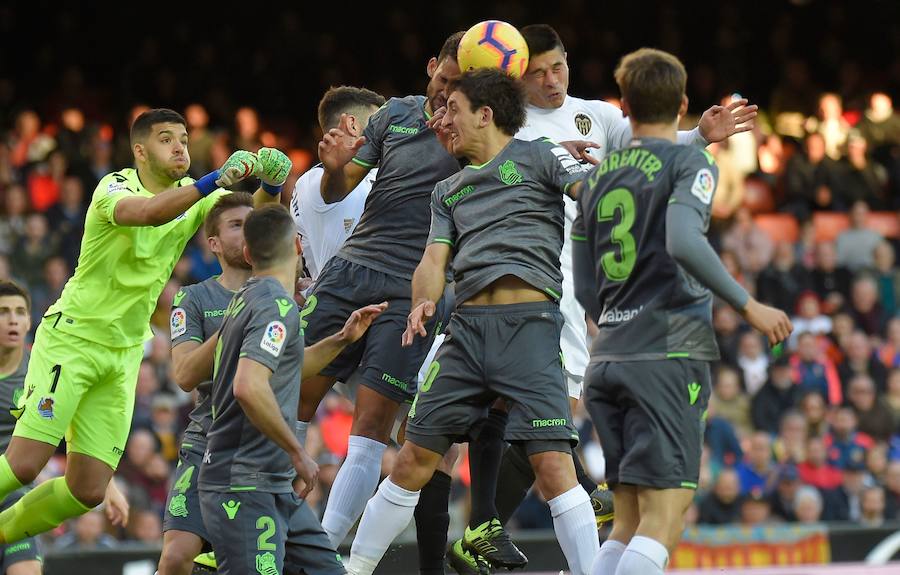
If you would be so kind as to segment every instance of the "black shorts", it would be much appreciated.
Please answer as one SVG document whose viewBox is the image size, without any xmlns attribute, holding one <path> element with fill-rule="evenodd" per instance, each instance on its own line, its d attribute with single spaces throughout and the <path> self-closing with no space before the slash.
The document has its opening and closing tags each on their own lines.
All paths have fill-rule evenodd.
<svg viewBox="0 0 900 575">
<path fill-rule="evenodd" d="M 711 386 L 709 362 L 686 359 L 670 359 L 654 361 L 591 362 L 586 373 L 586 405 L 598 433 L 606 461 L 606 480 L 611 485 L 622 483 L 657 488 L 682 488 L 697 489 L 706 415 Z"/>
<path fill-rule="evenodd" d="M 471 436 L 474 427 L 486 417 L 488 408 L 498 396 L 511 402 L 505 437 L 507 441 L 540 442 L 551 450 L 568 451 L 579 438 L 572 422 L 565 376 L 562 367 L 559 343 L 563 319 L 557 304 L 549 302 L 486 306 L 459 306 L 451 318 L 448 335 L 430 366 L 409 415 L 406 437 L 417 445 L 443 454 L 453 442 Z"/>
<path fill-rule="evenodd" d="M 200 490 L 200 499 L 204 519 L 209 531 L 218 566 L 218 573 L 225 575 L 304 573 L 308 575 L 340 575 L 346 573 L 339 556 L 332 547 L 316 516 L 305 502 L 292 493 L 270 493 L 254 491 L 236 492 L 218 492 Z"/>
<path fill-rule="evenodd" d="M 180 449 L 178 463 L 172 478 L 172 484 L 167 500 L 163 523 L 163 532 L 175 530 L 193 533 L 205 541 L 209 541 L 208 533 L 204 525 L 200 505 L 199 494 L 197 483 L 206 445 L 205 439 L 185 437 Z"/>
<path fill-rule="evenodd" d="M 388 309 L 379 316 L 360 340 L 349 346 L 320 373 L 346 382 L 358 368 L 360 373 L 360 383 L 399 403 L 411 401 L 416 391 L 416 376 L 430 348 L 435 335 L 443 330 L 453 305 L 446 295 L 438 302 L 435 315 L 426 325 L 429 337 L 416 339 L 411 347 L 402 347 L 401 340 L 410 310 L 411 282 L 334 256 L 322 271 L 301 313 L 301 319 L 306 345 L 311 345 L 339 331 L 353 311 L 367 305 L 388 301 Z"/>
<path fill-rule="evenodd" d="M 27 561 L 42 561 L 39 544 L 36 537 L 29 537 L 10 544 L 0 545 L 0 574 L 5 573 L 12 565 Z M 29 491 L 24 488 L 11 493 L 4 499 L 0 505 L 0 511 L 5 511 L 11 507 Z"/>
</svg>

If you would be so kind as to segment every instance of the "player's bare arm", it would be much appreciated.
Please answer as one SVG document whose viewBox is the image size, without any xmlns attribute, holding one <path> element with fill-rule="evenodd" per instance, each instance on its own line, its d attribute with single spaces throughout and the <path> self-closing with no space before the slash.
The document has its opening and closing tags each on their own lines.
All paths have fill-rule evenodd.
<svg viewBox="0 0 900 575">
<path fill-rule="evenodd" d="M 218 331 L 201 344 L 194 341 L 186 341 L 176 346 L 171 350 L 173 365 L 173 375 L 176 385 L 185 392 L 191 392 L 200 384 L 210 379 L 212 375 L 214 362 L 214 352 L 218 339 Z"/>
<path fill-rule="evenodd" d="M 302 378 L 315 376 L 319 373 L 348 345 L 360 339 L 368 329 L 371 324 L 388 306 L 387 301 L 376 305 L 370 305 L 353 312 L 341 330 L 333 335 L 305 348 L 302 374 Z"/>
<path fill-rule="evenodd" d="M 366 141 L 364 136 L 355 137 L 351 134 L 347 125 L 350 117 L 346 114 L 342 114 L 339 126 L 328 131 L 318 146 L 319 157 L 324 169 L 320 190 L 324 201 L 328 203 L 334 203 L 343 200 L 363 179 L 371 169 L 351 162 L 353 158 Z"/>
<path fill-rule="evenodd" d="M 413 308 L 408 318 L 406 330 L 402 337 L 402 342 L 405 347 L 411 345 L 416 334 L 423 337 L 427 335 L 425 324 L 435 313 L 436 303 L 443 293 L 445 285 L 445 272 L 451 256 L 451 246 L 445 243 L 435 242 L 427 247 L 419 264 L 414 273 L 412 285 L 412 302 Z"/>
</svg>

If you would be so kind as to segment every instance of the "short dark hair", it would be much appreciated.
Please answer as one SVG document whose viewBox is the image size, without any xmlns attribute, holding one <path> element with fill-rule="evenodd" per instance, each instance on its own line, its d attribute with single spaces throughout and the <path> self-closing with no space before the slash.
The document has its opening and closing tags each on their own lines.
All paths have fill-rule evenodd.
<svg viewBox="0 0 900 575">
<path fill-rule="evenodd" d="M 364 108 L 373 106 L 377 108 L 382 106 L 385 102 L 385 98 L 379 94 L 365 88 L 360 88 L 349 86 L 330 87 L 323 96 L 318 105 L 318 121 L 322 130 L 326 131 L 337 126 L 343 113 L 352 114 L 358 114 Z"/>
<path fill-rule="evenodd" d="M 561 39 L 555 29 L 546 24 L 533 24 L 521 28 L 520 32 L 525 40 L 529 51 L 529 57 L 537 56 L 557 48 L 564 53 L 566 52 L 565 48 Z"/>
<path fill-rule="evenodd" d="M 491 108 L 493 115 L 493 123 L 506 135 L 513 136 L 524 125 L 526 117 L 525 103 L 526 99 L 525 93 L 521 83 L 500 70 L 491 68 L 481 68 L 465 72 L 461 76 L 451 87 L 451 91 L 460 91 L 470 100 L 472 112 L 484 106 Z"/>
<path fill-rule="evenodd" d="M 0 297 L 7 296 L 21 296 L 26 301 L 26 308 L 30 314 L 31 308 L 31 300 L 30 295 L 27 290 L 14 281 L 8 280 L 0 280 Z"/>
<path fill-rule="evenodd" d="M 253 199 L 252 195 L 246 192 L 234 192 L 223 196 L 219 198 L 207 215 L 204 225 L 204 232 L 207 237 L 218 236 L 222 213 L 233 208 L 244 206 L 253 208 Z"/>
<path fill-rule="evenodd" d="M 438 62 L 441 62 L 450 56 L 456 62 L 459 45 L 462 38 L 465 33 L 464 31 L 460 31 L 453 34 L 446 39 L 438 55 Z"/>
<path fill-rule="evenodd" d="M 668 123 L 676 120 L 685 92 L 687 75 L 683 65 L 676 56 L 660 50 L 649 48 L 642 48 L 624 56 L 615 71 L 615 78 L 621 92 L 622 98 L 627 101 L 630 115 L 636 121 L 642 123 Z"/>
<path fill-rule="evenodd" d="M 149 135 L 154 124 L 165 123 L 171 123 L 180 124 L 186 126 L 187 124 L 183 116 L 174 110 L 162 108 L 148 110 L 140 114 L 134 121 L 131 127 L 130 136 L 130 141 L 132 146 L 139 140 L 145 139 Z"/>
<path fill-rule="evenodd" d="M 296 230 L 294 222 L 287 208 L 280 204 L 268 204 L 252 211 L 244 224 L 244 233 L 245 243 L 255 268 L 267 269 L 292 254 L 293 247 L 296 236 Z"/>
</svg>

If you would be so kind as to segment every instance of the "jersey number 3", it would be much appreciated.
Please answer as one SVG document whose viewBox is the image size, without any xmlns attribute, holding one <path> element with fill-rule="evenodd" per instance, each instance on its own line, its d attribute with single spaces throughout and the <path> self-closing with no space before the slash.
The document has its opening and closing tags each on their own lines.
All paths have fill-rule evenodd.
<svg viewBox="0 0 900 575">
<path fill-rule="evenodd" d="M 602 197 L 597 207 L 597 222 L 607 222 L 613 220 L 618 212 L 620 218 L 618 223 L 613 226 L 610 233 L 611 242 L 619 247 L 617 255 L 615 250 L 604 253 L 601 257 L 601 264 L 607 278 L 611 281 L 625 281 L 630 275 L 636 262 L 636 243 L 631 231 L 635 221 L 635 206 L 633 194 L 627 188 L 615 188 Z"/>
</svg>

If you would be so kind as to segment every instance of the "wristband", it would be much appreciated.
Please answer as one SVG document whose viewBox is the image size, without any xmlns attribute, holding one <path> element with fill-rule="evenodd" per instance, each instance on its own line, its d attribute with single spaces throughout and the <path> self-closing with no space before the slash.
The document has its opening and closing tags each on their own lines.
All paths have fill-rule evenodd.
<svg viewBox="0 0 900 575">
<path fill-rule="evenodd" d="M 219 188 L 217 181 L 219 178 L 219 172 L 217 170 L 207 174 L 195 182 L 194 185 L 202 197 L 208 196 L 210 193 Z"/>
<path fill-rule="evenodd" d="M 278 197 L 282 190 L 282 185 L 269 184 L 261 180 L 261 188 L 269 195 L 273 197 Z"/>
</svg>

